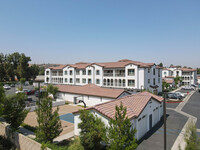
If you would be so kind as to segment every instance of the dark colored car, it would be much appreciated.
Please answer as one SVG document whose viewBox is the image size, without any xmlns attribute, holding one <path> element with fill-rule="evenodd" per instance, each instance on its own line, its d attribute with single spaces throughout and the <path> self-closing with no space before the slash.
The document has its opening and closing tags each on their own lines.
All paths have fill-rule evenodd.
<svg viewBox="0 0 200 150">
<path fill-rule="evenodd" d="M 167 98 L 172 99 L 176 99 L 181 100 L 183 97 L 180 95 L 176 93 L 168 93 L 167 96 Z"/>
<path fill-rule="evenodd" d="M 25 93 L 28 95 L 32 95 L 36 92 L 33 90 L 27 90 Z"/>
<path fill-rule="evenodd" d="M 15 84 L 11 84 L 10 87 L 15 87 Z"/>
<path fill-rule="evenodd" d="M 42 97 L 45 93 L 45 91 L 41 90 L 40 91 L 40 97 Z M 39 90 L 35 91 L 35 96 L 38 97 L 39 97 Z"/>
</svg>

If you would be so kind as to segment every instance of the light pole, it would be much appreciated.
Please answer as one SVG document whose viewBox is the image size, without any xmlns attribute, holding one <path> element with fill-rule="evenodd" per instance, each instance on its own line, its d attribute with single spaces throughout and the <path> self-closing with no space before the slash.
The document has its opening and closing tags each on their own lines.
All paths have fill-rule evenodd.
<svg viewBox="0 0 200 150">
<path fill-rule="evenodd" d="M 167 146 L 166 141 L 167 143 L 166 130 L 166 93 L 167 95 L 166 91 L 164 94 L 164 98 L 163 109 L 163 113 L 164 127 L 164 150 L 167 150 Z"/>
</svg>

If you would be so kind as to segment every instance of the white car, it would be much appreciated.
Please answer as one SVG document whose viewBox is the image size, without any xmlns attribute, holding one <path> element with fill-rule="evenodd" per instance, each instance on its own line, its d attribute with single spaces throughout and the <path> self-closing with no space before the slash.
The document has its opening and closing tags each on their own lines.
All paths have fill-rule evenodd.
<svg viewBox="0 0 200 150">
<path fill-rule="evenodd" d="M 11 89 L 12 88 L 8 85 L 4 85 L 3 88 L 7 90 Z"/>
<path fill-rule="evenodd" d="M 180 89 L 187 90 L 195 90 L 195 88 L 191 86 L 185 86 Z"/>
<path fill-rule="evenodd" d="M 183 97 L 185 97 L 187 94 L 186 93 L 176 92 L 174 92 L 182 96 Z"/>
<path fill-rule="evenodd" d="M 17 94 L 18 93 L 24 93 L 24 91 L 16 91 L 15 93 Z"/>
</svg>

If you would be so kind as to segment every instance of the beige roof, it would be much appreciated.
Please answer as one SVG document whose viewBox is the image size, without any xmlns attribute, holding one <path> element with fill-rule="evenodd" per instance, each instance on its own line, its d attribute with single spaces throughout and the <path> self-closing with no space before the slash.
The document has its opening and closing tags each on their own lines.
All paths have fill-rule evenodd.
<svg viewBox="0 0 200 150">
<path fill-rule="evenodd" d="M 151 99 L 153 99 L 159 102 L 160 104 L 163 100 L 163 98 L 150 93 L 145 91 L 146 92 L 137 93 L 132 95 L 126 96 L 117 100 L 111 101 L 104 103 L 96 105 L 92 107 L 86 108 L 90 110 L 93 109 L 99 112 L 109 118 L 114 118 L 115 114 L 115 109 L 116 105 L 119 106 L 122 101 L 123 107 L 124 105 L 127 109 L 127 116 L 129 119 L 132 118 L 137 118 L 141 113 Z M 72 113 L 78 113 L 78 111 L 76 111 Z"/>
<path fill-rule="evenodd" d="M 88 84 L 83 86 L 67 85 L 56 85 L 59 89 L 60 92 L 64 92 L 69 93 L 78 94 L 94 96 L 103 97 L 112 98 L 116 99 L 117 98 L 124 92 L 125 92 L 124 90 L 120 89 L 115 89 L 99 87 L 99 86 L 92 84 Z"/>
</svg>

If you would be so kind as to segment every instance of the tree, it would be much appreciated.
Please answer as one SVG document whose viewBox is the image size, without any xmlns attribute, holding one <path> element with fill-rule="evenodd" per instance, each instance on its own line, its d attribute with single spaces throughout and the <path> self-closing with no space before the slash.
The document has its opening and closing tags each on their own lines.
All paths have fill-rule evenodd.
<svg viewBox="0 0 200 150">
<path fill-rule="evenodd" d="M 43 66 L 39 68 L 39 75 L 44 75 L 45 73 L 45 68 Z"/>
<path fill-rule="evenodd" d="M 53 84 L 48 84 L 47 89 L 48 94 L 52 94 L 54 99 L 55 99 L 56 94 L 58 91 L 58 87 L 51 85 Z"/>
<path fill-rule="evenodd" d="M 115 118 L 110 120 L 109 125 L 110 126 L 108 129 L 108 142 L 109 146 L 108 149 L 111 150 L 115 149 L 115 150 L 119 149 L 120 150 L 133 150 L 137 148 L 137 141 L 135 138 L 136 129 L 133 129 L 131 122 L 126 115 L 127 112 L 126 107 L 123 106 L 121 101 L 121 103 L 120 106 L 116 106 Z"/>
<path fill-rule="evenodd" d="M 19 93 L 15 95 L 10 95 L 5 98 L 5 100 L 3 104 L 3 117 L 6 121 L 8 123 L 11 125 L 11 129 L 14 131 L 18 130 L 19 127 L 24 120 L 27 115 L 27 114 L 29 111 L 24 108 L 26 107 L 25 100 L 25 94 L 23 93 Z"/>
<path fill-rule="evenodd" d="M 4 86 L 0 85 L 0 116 L 2 116 L 4 107 L 3 108 L 3 104 L 5 100 L 6 95 L 5 97 L 5 92 L 3 87 Z"/>
<path fill-rule="evenodd" d="M 181 77 L 178 76 L 174 78 L 175 83 L 175 87 L 176 86 L 182 82 L 182 81 Z"/>
<path fill-rule="evenodd" d="M 200 138 L 198 138 L 197 133 L 196 127 L 194 123 L 190 123 L 186 129 L 185 135 L 184 136 L 186 144 L 186 146 L 185 150 L 200 150 Z"/>
<path fill-rule="evenodd" d="M 23 86 L 26 80 L 25 78 L 20 78 L 21 89 L 23 89 L 22 84 Z"/>
<path fill-rule="evenodd" d="M 200 74 L 200 68 L 197 68 L 197 74 Z"/>
<path fill-rule="evenodd" d="M 102 121 L 101 119 L 94 115 L 88 110 L 80 110 L 80 115 L 81 123 L 78 124 L 78 126 L 81 130 L 80 132 L 80 136 L 81 144 L 83 145 L 84 149 L 91 150 L 96 150 L 100 149 L 101 145 L 100 142 L 102 141 L 106 141 L 106 129 L 105 125 Z"/>
<path fill-rule="evenodd" d="M 169 88 L 169 84 L 164 81 L 162 85 L 162 87 L 163 91 L 168 89 Z"/>
<path fill-rule="evenodd" d="M 39 73 L 39 67 L 38 66 L 34 64 L 34 66 L 33 64 L 30 68 L 29 66 L 29 78 L 32 78 L 34 81 L 36 77 Z"/>
<path fill-rule="evenodd" d="M 162 62 L 157 66 L 163 67 L 163 63 Z"/>
<path fill-rule="evenodd" d="M 19 63 L 17 67 L 17 73 L 19 76 L 19 78 L 23 78 L 28 79 L 29 77 L 28 71 L 30 70 L 28 70 L 29 66 L 29 61 L 31 61 L 30 57 L 26 57 L 25 54 L 22 53 L 20 58 L 19 59 Z"/>
<path fill-rule="evenodd" d="M 60 135 L 60 134 L 62 131 L 61 123 L 58 112 L 59 110 L 57 106 L 57 108 L 53 113 L 52 106 L 52 101 L 50 98 L 46 98 L 41 100 L 42 101 L 40 104 L 38 100 L 37 103 L 37 108 L 35 111 L 37 115 L 37 121 L 39 125 L 37 128 L 36 133 L 36 137 L 39 141 L 44 142 L 50 142 L 52 143 L 54 138 L 55 138 Z"/>
</svg>

